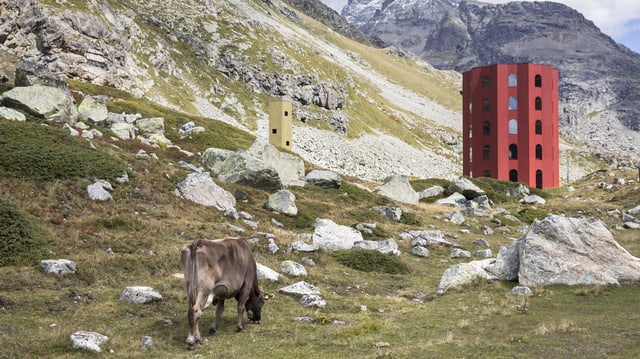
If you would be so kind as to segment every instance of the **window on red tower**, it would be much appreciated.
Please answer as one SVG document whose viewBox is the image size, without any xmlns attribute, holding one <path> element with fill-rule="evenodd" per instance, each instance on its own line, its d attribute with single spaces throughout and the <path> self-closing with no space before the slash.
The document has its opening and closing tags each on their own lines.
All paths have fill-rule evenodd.
<svg viewBox="0 0 640 359">
<path fill-rule="evenodd" d="M 542 160 L 542 146 L 539 144 L 537 144 L 535 148 L 535 156 L 537 160 Z"/>
<path fill-rule="evenodd" d="M 483 101 L 483 111 L 485 112 L 489 112 L 490 110 L 490 99 L 488 98 L 484 98 Z"/>
<path fill-rule="evenodd" d="M 513 160 L 518 158 L 518 149 L 516 144 L 510 144 L 509 146 L 509 150 L 508 155 L 510 157 L 508 158 Z"/>
<path fill-rule="evenodd" d="M 536 74 L 534 82 L 535 82 L 535 87 L 542 87 L 542 79 L 541 75 L 537 74 Z"/>
<path fill-rule="evenodd" d="M 508 109 L 511 110 L 517 110 L 518 108 L 518 104 L 517 97 L 515 96 L 509 96 L 508 101 Z"/>
<path fill-rule="evenodd" d="M 508 86 L 511 87 L 517 87 L 517 74 L 509 74 L 508 77 Z"/>
<path fill-rule="evenodd" d="M 483 172 L 483 176 L 486 177 L 491 177 L 491 172 L 490 170 L 486 170 Z"/>
<path fill-rule="evenodd" d="M 484 76 L 482 79 L 482 87 L 485 88 L 489 88 L 490 86 L 490 80 L 488 76 Z"/>
<path fill-rule="evenodd" d="M 542 133 L 542 124 L 541 120 L 536 120 L 535 125 L 535 134 L 537 135 L 541 135 Z"/>
<path fill-rule="evenodd" d="M 518 123 L 516 119 L 510 119 L 508 123 L 508 133 L 511 134 L 517 134 L 518 132 Z"/>
<path fill-rule="evenodd" d="M 488 145 L 484 145 L 483 148 L 483 158 L 484 160 L 488 160 L 490 159 L 491 151 L 491 147 Z"/>
<path fill-rule="evenodd" d="M 535 110 L 542 110 L 542 101 L 541 97 L 536 97 L 535 100 Z"/>
<path fill-rule="evenodd" d="M 489 135 L 491 131 L 490 127 L 490 123 L 488 121 L 484 121 L 482 129 L 483 135 Z"/>
</svg>

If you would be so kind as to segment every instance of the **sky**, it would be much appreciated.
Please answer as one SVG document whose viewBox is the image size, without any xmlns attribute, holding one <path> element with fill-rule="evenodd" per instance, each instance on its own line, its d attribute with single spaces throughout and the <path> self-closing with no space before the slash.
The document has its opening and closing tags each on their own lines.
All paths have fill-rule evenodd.
<svg viewBox="0 0 640 359">
<path fill-rule="evenodd" d="M 624 45 L 636 52 L 640 53 L 640 0 L 555 0 L 555 2 L 562 3 L 577 10 L 599 27 L 602 32 L 612 37 L 615 41 Z M 339 13 L 346 4 L 348 0 L 319 0 L 335 10 Z M 481 0 L 482 2 L 493 3 L 505 3 L 510 0 Z"/>
</svg>

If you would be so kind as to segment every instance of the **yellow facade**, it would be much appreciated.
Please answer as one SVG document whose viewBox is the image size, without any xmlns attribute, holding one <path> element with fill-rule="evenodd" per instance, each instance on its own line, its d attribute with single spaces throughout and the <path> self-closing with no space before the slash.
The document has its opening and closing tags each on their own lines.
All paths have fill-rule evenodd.
<svg viewBox="0 0 640 359">
<path fill-rule="evenodd" d="M 285 101 L 271 101 L 269 108 L 269 142 L 277 147 L 292 150 L 292 112 L 293 106 L 291 102 Z"/>
</svg>

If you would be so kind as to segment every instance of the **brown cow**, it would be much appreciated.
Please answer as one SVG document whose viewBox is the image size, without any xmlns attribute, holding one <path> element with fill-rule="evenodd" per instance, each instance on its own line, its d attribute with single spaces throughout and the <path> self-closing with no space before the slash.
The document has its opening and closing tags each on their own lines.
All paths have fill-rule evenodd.
<svg viewBox="0 0 640 359">
<path fill-rule="evenodd" d="M 244 332 L 243 313 L 246 307 L 248 319 L 255 323 L 259 323 L 261 319 L 261 310 L 265 300 L 265 295 L 258 286 L 256 264 L 250 248 L 246 240 L 241 238 L 226 238 L 214 240 L 196 240 L 191 244 L 184 246 L 181 251 L 181 262 L 184 275 L 189 305 L 188 310 L 189 333 L 186 342 L 189 349 L 193 349 L 196 343 L 202 343 L 198 325 L 198 321 L 206 307 L 212 303 L 217 306 L 214 319 L 209 330 L 210 334 L 215 334 L 218 322 L 224 310 L 224 299 L 236 298 L 238 305 L 237 310 L 238 314 L 237 329 Z"/>
</svg>

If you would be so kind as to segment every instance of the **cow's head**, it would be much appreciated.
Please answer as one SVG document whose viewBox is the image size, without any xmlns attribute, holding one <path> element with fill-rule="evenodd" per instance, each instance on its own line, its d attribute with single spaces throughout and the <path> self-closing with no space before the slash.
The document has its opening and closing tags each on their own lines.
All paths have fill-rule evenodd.
<svg viewBox="0 0 640 359">
<path fill-rule="evenodd" d="M 265 301 L 273 297 L 273 295 L 268 294 L 263 291 L 262 288 L 259 288 L 258 293 L 250 296 L 246 304 L 247 312 L 247 316 L 250 321 L 255 324 L 259 324 L 261 321 L 261 311 Z"/>
</svg>

